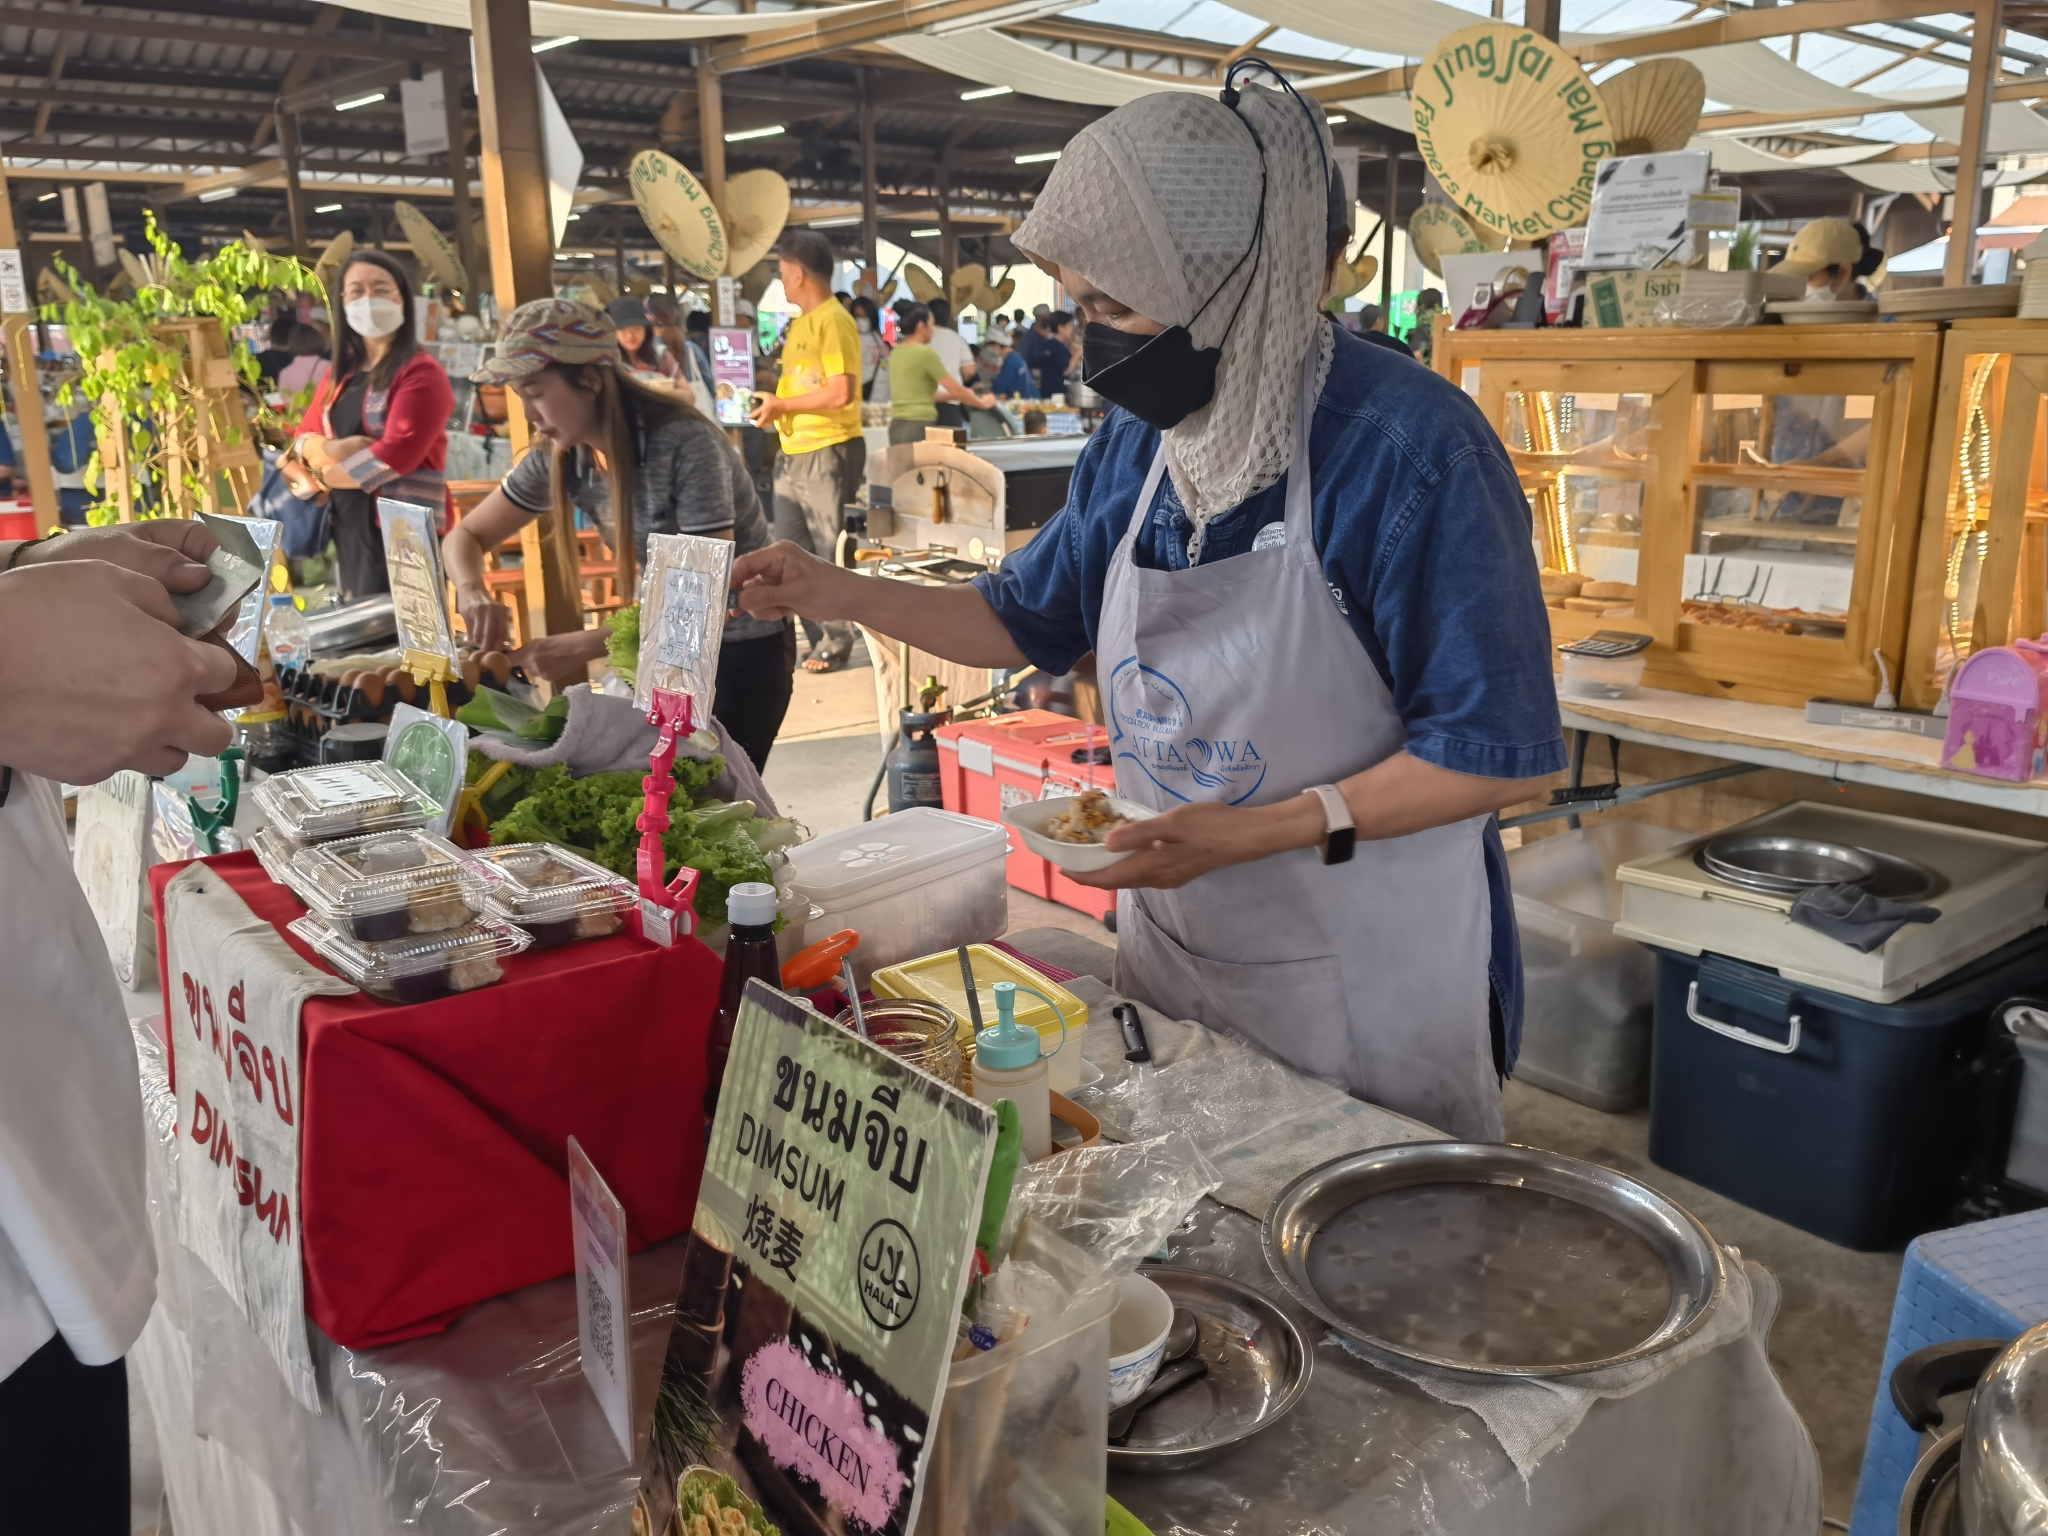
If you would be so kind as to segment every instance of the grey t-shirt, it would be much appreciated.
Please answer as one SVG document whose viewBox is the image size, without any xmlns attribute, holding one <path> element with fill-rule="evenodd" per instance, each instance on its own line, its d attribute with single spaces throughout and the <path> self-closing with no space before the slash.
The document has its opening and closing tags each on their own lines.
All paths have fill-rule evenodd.
<svg viewBox="0 0 2048 1536">
<path fill-rule="evenodd" d="M 645 437 L 634 497 L 635 563 L 644 568 L 647 538 L 653 533 L 717 534 L 731 532 L 736 558 L 768 545 L 771 536 L 754 487 L 739 457 L 719 428 L 695 413 L 664 416 Z M 593 519 L 608 545 L 617 548 L 609 477 L 596 469 L 587 450 L 577 449 L 565 465 L 568 501 Z M 506 476 L 501 487 L 509 499 L 525 510 L 544 513 L 552 509 L 551 452 L 530 451 Z M 727 619 L 723 638 L 734 643 L 780 632 L 784 622 L 743 616 Z"/>
</svg>

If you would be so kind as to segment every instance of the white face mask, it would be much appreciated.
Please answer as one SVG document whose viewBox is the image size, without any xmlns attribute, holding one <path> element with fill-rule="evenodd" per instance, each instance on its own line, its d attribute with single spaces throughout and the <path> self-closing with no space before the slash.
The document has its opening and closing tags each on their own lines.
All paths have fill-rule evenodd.
<svg viewBox="0 0 2048 1536">
<path fill-rule="evenodd" d="M 363 337 L 383 338 L 396 332 L 404 322 L 406 315 L 405 306 L 398 300 L 380 295 L 374 295 L 348 300 L 343 310 L 351 327 Z"/>
<path fill-rule="evenodd" d="M 857 317 L 857 327 L 860 334 L 864 335 L 871 334 L 872 330 L 872 326 L 868 319 L 864 317 Z"/>
</svg>

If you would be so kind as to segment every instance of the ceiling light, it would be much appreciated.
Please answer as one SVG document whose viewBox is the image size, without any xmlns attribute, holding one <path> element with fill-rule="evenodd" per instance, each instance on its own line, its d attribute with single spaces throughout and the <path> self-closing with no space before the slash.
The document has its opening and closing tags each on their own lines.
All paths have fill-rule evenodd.
<svg viewBox="0 0 2048 1536">
<path fill-rule="evenodd" d="M 1014 163 L 1018 165 L 1026 165 L 1058 161 L 1061 157 L 1062 151 L 1058 150 L 1018 155 L 1014 157 Z"/>
<path fill-rule="evenodd" d="M 60 193 L 56 190 L 52 190 L 37 197 L 37 202 L 46 202 L 58 199 Z"/>
<path fill-rule="evenodd" d="M 1344 124 L 1351 120 L 1347 114 L 1328 114 L 1325 120 L 1328 125 L 1333 126 Z"/>
<path fill-rule="evenodd" d="M 784 134 L 786 130 L 783 124 L 767 127 L 734 131 L 725 133 L 724 140 L 729 143 L 768 138 Z"/>
<path fill-rule="evenodd" d="M 375 93 L 335 103 L 335 111 L 346 111 L 383 102 L 386 98 L 386 92 L 380 91 Z"/>
<path fill-rule="evenodd" d="M 577 43 L 580 39 L 575 35 L 564 35 L 531 44 L 531 52 L 535 55 Z"/>
<path fill-rule="evenodd" d="M 578 221 L 583 216 L 578 212 L 571 212 L 565 216 L 565 221 Z"/>
<path fill-rule="evenodd" d="M 865 217 L 860 214 L 834 216 L 822 219 L 815 219 L 808 221 L 808 227 L 815 229 L 851 226 L 861 224 Z"/>
<path fill-rule="evenodd" d="M 939 237 L 942 233 L 941 229 L 936 228 L 914 229 L 910 231 L 910 237 L 915 238 Z"/>
<path fill-rule="evenodd" d="M 333 203 L 324 205 L 318 205 L 312 211 L 317 214 L 323 214 L 342 211 L 345 205 L 341 203 Z"/>
<path fill-rule="evenodd" d="M 560 254 L 561 258 L 569 260 L 595 260 L 595 253 L 587 251 L 562 251 Z"/>
<path fill-rule="evenodd" d="M 198 201 L 205 203 L 210 203 L 224 200 L 235 197 L 240 189 L 235 187 L 224 187 L 198 193 Z"/>
<path fill-rule="evenodd" d="M 960 92 L 958 99 L 962 101 L 973 101 L 993 98 L 1012 93 L 1013 87 L 1006 85 L 997 85 Z"/>
</svg>

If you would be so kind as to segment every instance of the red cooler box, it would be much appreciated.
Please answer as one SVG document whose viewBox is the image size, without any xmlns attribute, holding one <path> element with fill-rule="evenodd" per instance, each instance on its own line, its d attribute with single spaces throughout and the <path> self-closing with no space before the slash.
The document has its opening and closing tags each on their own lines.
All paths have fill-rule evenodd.
<svg viewBox="0 0 2048 1536">
<path fill-rule="evenodd" d="M 1090 788 L 1114 790 L 1114 770 L 1109 758 L 1107 729 L 1049 711 L 1033 710 L 989 719 L 950 724 L 935 731 L 941 758 L 942 797 L 944 809 L 997 822 L 1007 808 L 1027 801 L 1073 795 Z M 1006 862 L 1006 879 L 1016 888 L 1098 918 L 1115 911 L 1115 892 L 1079 885 L 1013 838 Z"/>
</svg>

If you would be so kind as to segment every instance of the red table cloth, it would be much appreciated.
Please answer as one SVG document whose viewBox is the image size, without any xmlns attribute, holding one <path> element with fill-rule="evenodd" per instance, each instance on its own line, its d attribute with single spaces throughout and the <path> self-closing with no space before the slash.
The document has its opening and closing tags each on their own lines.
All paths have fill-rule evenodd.
<svg viewBox="0 0 2048 1536">
<path fill-rule="evenodd" d="M 325 1334 L 350 1347 L 368 1347 L 440 1331 L 474 1303 L 572 1270 L 565 1141 L 574 1134 L 625 1208 L 633 1249 L 681 1232 L 692 1219 L 703 1162 L 706 1041 L 720 980 L 720 960 L 695 939 L 666 950 L 637 938 L 629 922 L 627 934 L 508 957 L 500 983 L 422 1005 L 389 1005 L 366 996 L 310 999 L 302 1010 L 301 1228 L 308 1312 Z M 246 852 L 205 860 L 254 912 L 282 932 L 305 908 Z M 164 887 L 184 864 L 152 868 L 167 1019 L 174 1017 L 162 922 Z M 330 970 L 304 943 L 283 933 L 302 957 Z M 173 1054 L 178 1030 L 164 1030 Z"/>
</svg>

